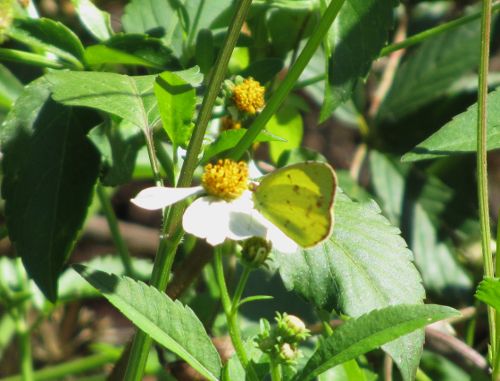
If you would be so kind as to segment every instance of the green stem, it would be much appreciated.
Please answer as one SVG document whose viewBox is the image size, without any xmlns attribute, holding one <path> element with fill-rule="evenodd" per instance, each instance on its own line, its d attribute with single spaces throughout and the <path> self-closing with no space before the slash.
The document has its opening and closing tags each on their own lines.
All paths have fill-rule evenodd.
<svg viewBox="0 0 500 381">
<path fill-rule="evenodd" d="M 158 160 L 162 167 L 165 172 L 167 179 L 171 186 L 175 186 L 176 180 L 174 163 L 169 155 L 166 151 L 165 148 L 160 140 L 156 139 L 154 142 L 154 144 Z"/>
<path fill-rule="evenodd" d="M 17 322 L 16 326 L 17 330 L 20 352 L 20 365 L 22 377 L 22 381 L 32 381 L 34 380 L 32 356 L 31 344 L 29 328 L 28 328 L 26 320 L 26 316 L 22 316 Z"/>
<path fill-rule="evenodd" d="M 257 136 L 281 105 L 287 96 L 294 87 L 299 77 L 322 41 L 324 36 L 328 31 L 345 0 L 332 0 L 322 17 L 317 27 L 311 36 L 294 64 L 290 69 L 286 77 L 270 98 L 266 106 L 263 110 L 257 117 L 237 145 L 229 152 L 229 157 L 235 160 L 240 159 L 245 152 L 251 145 Z"/>
<path fill-rule="evenodd" d="M 432 381 L 432 379 L 425 373 L 419 368 L 418 367 L 415 379 L 417 381 Z"/>
<path fill-rule="evenodd" d="M 125 270 L 126 275 L 133 277 L 134 273 L 131 257 L 126 244 L 120 232 L 117 218 L 115 214 L 109 198 L 103 185 L 99 182 L 97 185 L 96 190 L 101 206 L 105 216 L 115 245 Z"/>
<path fill-rule="evenodd" d="M 276 361 L 272 359 L 270 360 L 271 380 L 274 381 L 281 381 L 282 379 L 281 365 Z"/>
<path fill-rule="evenodd" d="M 241 298 L 242 295 L 248 280 L 250 274 L 252 269 L 248 266 L 245 266 L 238 282 L 233 298 L 232 305 L 231 314 L 236 314 L 238 309 Z"/>
<path fill-rule="evenodd" d="M 333 329 L 330 324 L 330 314 L 327 312 L 323 310 L 318 310 L 317 313 L 320 318 L 321 319 L 324 330 L 324 336 L 327 337 L 332 335 L 333 333 Z"/>
<path fill-rule="evenodd" d="M 215 252 L 214 259 L 216 278 L 219 286 L 222 304 L 227 320 L 228 327 L 231 339 L 238 357 L 244 368 L 247 368 L 249 363 L 248 359 L 239 330 L 237 322 L 237 315 L 233 313 L 233 309 L 226 282 L 225 280 L 221 247 L 214 248 Z"/>
<path fill-rule="evenodd" d="M 485 276 L 492 277 L 495 275 L 493 265 L 493 259 L 490 247 L 491 237 L 489 218 L 488 191 L 487 156 L 487 102 L 488 84 L 489 54 L 491 23 L 492 0 L 483 0 L 481 26 L 481 50 L 478 89 L 477 137 L 477 174 L 479 209 L 479 215 L 481 230 L 481 242 L 484 265 L 484 272 Z M 499 341 L 497 334 L 497 329 L 500 324 L 493 308 L 488 307 L 488 318 L 490 333 L 490 338 L 491 358 L 493 361 L 493 373 L 492 380 L 497 381 L 499 370 L 498 362 L 499 358 L 497 345 Z"/>
<path fill-rule="evenodd" d="M 33 53 L 16 50 L 12 49 L 0 48 L 0 61 L 8 61 L 21 63 L 36 66 L 47 68 L 60 69 L 65 68 L 65 65 L 59 62 L 41 55 Z"/>
<path fill-rule="evenodd" d="M 114 361 L 118 356 L 114 353 L 103 353 L 68 362 L 58 365 L 45 368 L 38 371 L 34 372 L 34 380 L 39 381 L 45 381 L 60 380 L 69 375 L 74 375 L 98 368 Z M 21 375 L 0 379 L 0 381 L 24 381 Z"/>
<path fill-rule="evenodd" d="M 238 4 L 220 53 L 217 59 L 214 70 L 209 82 L 207 92 L 202 103 L 195 128 L 188 147 L 186 160 L 184 161 L 178 183 L 178 187 L 185 187 L 190 185 L 198 161 L 198 157 L 208 123 L 216 100 L 227 71 L 228 63 L 245 19 L 250 7 L 252 0 L 240 0 Z M 152 275 L 151 284 L 159 290 L 164 290 L 168 282 L 177 247 L 181 240 L 183 233 L 180 223 L 184 209 L 183 203 L 179 203 L 172 206 L 163 227 Z M 141 331 L 137 331 L 132 344 L 127 368 L 125 376 L 125 381 L 137 381 L 141 380 L 151 344 L 151 338 Z"/>
<path fill-rule="evenodd" d="M 381 57 L 388 55 L 397 50 L 404 49 L 422 42 L 427 39 L 447 31 L 458 27 L 481 17 L 482 12 L 476 12 L 469 15 L 447 22 L 435 27 L 426 30 L 420 33 L 411 36 L 400 42 L 389 45 L 382 49 L 380 56 Z M 500 3 L 496 3 L 490 10 L 496 11 L 500 10 Z"/>
</svg>

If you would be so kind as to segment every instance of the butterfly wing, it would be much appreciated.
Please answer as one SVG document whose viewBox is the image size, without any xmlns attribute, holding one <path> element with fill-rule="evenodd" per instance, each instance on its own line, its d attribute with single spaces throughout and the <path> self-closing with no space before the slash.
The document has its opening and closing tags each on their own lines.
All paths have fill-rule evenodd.
<svg viewBox="0 0 500 381">
<path fill-rule="evenodd" d="M 302 247 L 311 247 L 328 238 L 333 227 L 333 203 L 336 187 L 336 177 L 333 168 L 325 163 L 313 162 L 295 164 L 276 170 L 263 178 L 254 193 L 254 200 L 256 208 L 268 219 Z"/>
</svg>

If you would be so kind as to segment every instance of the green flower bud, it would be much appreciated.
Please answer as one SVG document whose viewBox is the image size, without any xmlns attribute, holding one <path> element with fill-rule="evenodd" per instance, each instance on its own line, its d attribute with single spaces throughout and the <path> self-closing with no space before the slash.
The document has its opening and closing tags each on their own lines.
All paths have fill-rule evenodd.
<svg viewBox="0 0 500 381">
<path fill-rule="evenodd" d="M 267 259 L 272 247 L 270 242 L 260 237 L 253 237 L 244 241 L 242 251 L 242 258 L 245 263 L 249 266 L 253 268 L 257 268 L 264 264 Z"/>
<path fill-rule="evenodd" d="M 288 343 L 283 343 L 280 348 L 279 355 L 280 359 L 287 363 L 292 363 L 298 358 L 300 353 L 298 349 L 294 346 Z"/>
</svg>

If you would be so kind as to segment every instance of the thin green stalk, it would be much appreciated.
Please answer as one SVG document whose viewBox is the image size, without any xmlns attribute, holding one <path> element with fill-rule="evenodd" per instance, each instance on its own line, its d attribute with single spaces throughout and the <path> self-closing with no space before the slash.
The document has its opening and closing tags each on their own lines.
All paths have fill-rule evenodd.
<svg viewBox="0 0 500 381">
<path fill-rule="evenodd" d="M 418 381 L 432 381 L 432 379 L 425 373 L 419 368 L 418 367 L 415 380 Z"/>
<path fill-rule="evenodd" d="M 16 326 L 18 337 L 19 346 L 20 352 L 20 365 L 22 377 L 22 381 L 32 381 L 35 379 L 34 377 L 32 355 L 30 333 L 27 324 L 26 320 L 26 316 L 24 315 L 16 322 Z"/>
<path fill-rule="evenodd" d="M 250 274 L 252 269 L 248 266 L 245 266 L 239 280 L 233 297 L 232 304 L 231 314 L 236 314 L 238 309 L 240 300 L 248 280 Z"/>
<path fill-rule="evenodd" d="M 190 185 L 197 165 L 198 157 L 206 130 L 214 105 L 227 71 L 227 67 L 243 24 L 250 7 L 252 0 L 240 0 L 238 4 L 220 53 L 217 59 L 214 70 L 209 82 L 207 92 L 203 100 L 195 128 L 188 147 L 186 159 L 183 164 L 178 183 L 178 187 L 185 187 Z M 185 206 L 181 202 L 171 207 L 163 227 L 152 275 L 151 284 L 159 290 L 164 290 L 167 285 L 175 255 L 183 234 L 180 224 Z M 127 368 L 125 376 L 125 381 L 139 381 L 142 376 L 151 344 L 151 338 L 141 331 L 137 331 L 132 344 Z"/>
<path fill-rule="evenodd" d="M 483 12 L 476 12 L 469 15 L 447 22 L 435 27 L 426 30 L 420 33 L 411 36 L 400 42 L 389 45 L 382 49 L 380 56 L 381 57 L 388 55 L 395 51 L 409 47 L 422 42 L 427 39 L 447 31 L 458 27 L 472 21 L 480 18 Z M 496 12 L 500 10 L 500 3 L 496 3 L 490 10 Z"/>
<path fill-rule="evenodd" d="M 175 186 L 176 180 L 175 171 L 175 167 L 174 163 L 169 155 L 166 151 L 165 148 L 160 140 L 156 139 L 154 142 L 154 144 L 158 160 L 162 167 L 165 172 L 167 179 L 171 186 Z"/>
<path fill-rule="evenodd" d="M 477 179 L 479 210 L 479 216 L 481 231 L 481 243 L 484 265 L 484 272 L 485 276 L 494 277 L 493 259 L 490 247 L 491 238 L 489 218 L 488 191 L 487 156 L 487 110 L 488 76 L 491 15 L 492 4 L 491 0 L 483 0 L 481 28 L 481 50 L 478 89 L 477 139 Z M 494 308 L 488 307 L 488 318 L 490 333 L 490 339 L 491 357 L 494 361 L 493 365 L 494 371 L 493 380 L 496 380 L 495 373 L 495 369 L 498 373 L 497 358 L 497 328 L 498 322 L 495 316 Z"/>
<path fill-rule="evenodd" d="M 62 69 L 66 66 L 59 62 L 44 56 L 38 54 L 17 50 L 12 49 L 0 48 L 0 61 L 8 61 L 26 64 L 40 67 L 58 69 Z"/>
<path fill-rule="evenodd" d="M 276 361 L 272 359 L 270 360 L 271 380 L 274 381 L 281 381 L 282 379 L 281 365 Z"/>
<path fill-rule="evenodd" d="M 97 185 L 96 190 L 101 206 L 107 221 L 110 232 L 119 255 L 125 270 L 126 275 L 133 277 L 134 273 L 131 257 L 126 244 L 120 232 L 117 218 L 115 214 L 109 198 L 103 185 L 99 182 Z"/>
<path fill-rule="evenodd" d="M 317 27 L 311 36 L 294 64 L 283 81 L 272 95 L 263 111 L 259 114 L 240 141 L 229 153 L 229 157 L 235 160 L 240 159 L 245 152 L 251 145 L 257 136 L 271 118 L 277 111 L 287 96 L 294 87 L 296 82 L 308 63 L 322 41 L 340 10 L 345 0 L 332 0 L 322 17 Z"/>
<path fill-rule="evenodd" d="M 219 286 L 221 297 L 222 306 L 226 316 L 229 332 L 237 355 L 244 368 L 247 368 L 249 362 L 238 327 L 236 316 L 233 312 L 232 302 L 226 284 L 223 265 L 222 253 L 220 247 L 216 247 L 215 249 L 214 261 L 216 277 Z"/>
<path fill-rule="evenodd" d="M 98 368 L 114 361 L 118 356 L 114 353 L 105 353 L 94 355 L 57 365 L 45 368 L 38 371 L 34 372 L 34 381 L 55 381 L 60 380 L 69 375 L 74 375 Z M 24 381 L 21 375 L 18 375 L 0 379 L 0 381 Z"/>
</svg>

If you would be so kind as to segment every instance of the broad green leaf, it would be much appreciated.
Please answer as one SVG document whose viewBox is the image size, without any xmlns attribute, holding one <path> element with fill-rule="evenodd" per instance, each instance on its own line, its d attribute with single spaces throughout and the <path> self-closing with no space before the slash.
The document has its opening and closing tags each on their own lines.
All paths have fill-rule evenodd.
<svg viewBox="0 0 500 381">
<path fill-rule="evenodd" d="M 381 49 L 387 41 L 389 32 L 393 27 L 394 22 L 393 17 L 394 7 L 399 4 L 399 0 L 388 0 L 384 1 L 374 0 L 346 0 L 332 27 L 335 32 L 332 35 L 332 52 L 330 69 L 333 74 L 329 76 L 331 91 L 331 104 L 323 106 L 332 111 L 338 106 L 349 99 L 358 80 L 367 75 L 373 60 L 377 58 Z"/>
<path fill-rule="evenodd" d="M 89 137 L 99 150 L 101 154 L 101 172 L 100 177 L 103 184 L 109 186 L 115 186 L 123 184 L 130 181 L 135 168 L 136 161 L 139 150 L 145 145 L 144 134 L 135 125 L 125 120 L 118 123 L 103 123 L 91 130 L 89 134 Z"/>
<path fill-rule="evenodd" d="M 400 226 L 415 257 L 415 262 L 420 270 L 426 290 L 443 297 L 458 297 L 472 287 L 472 281 L 458 262 L 449 232 L 443 231 L 443 214 L 450 205 L 453 197 L 453 190 L 445 185 L 437 178 L 402 165 L 396 160 L 373 150 L 370 154 L 370 165 L 375 192 L 382 202 L 382 208 L 387 214 L 392 223 Z"/>
<path fill-rule="evenodd" d="M 164 42 L 165 46 L 171 49 L 177 57 L 181 57 L 182 51 L 183 29 L 182 29 L 179 17 L 184 6 L 180 2 L 176 2 L 167 0 L 132 0 L 126 5 L 122 19 L 122 25 L 125 32 L 130 33 L 147 34 L 153 37 L 160 37 Z"/>
<path fill-rule="evenodd" d="M 99 72 L 55 72 L 47 75 L 47 79 L 51 84 L 52 95 L 53 99 L 65 105 L 89 107 L 103 111 L 129 121 L 143 130 L 157 122 L 159 118 L 153 87 L 155 76 L 144 76 L 132 77 L 120 74 Z"/>
<path fill-rule="evenodd" d="M 245 129 L 239 129 L 237 130 L 228 130 L 221 132 L 217 138 L 210 144 L 204 149 L 203 157 L 200 163 L 206 163 L 215 156 L 234 147 L 241 139 L 245 135 L 246 131 Z M 280 137 L 275 136 L 265 131 L 261 131 L 254 142 L 260 142 L 283 141 Z"/>
<path fill-rule="evenodd" d="M 500 311 L 500 278 L 489 278 L 487 277 L 482 280 L 478 286 L 475 296 L 478 299 L 499 311 Z"/>
<path fill-rule="evenodd" d="M 0 64 L 0 109 L 9 110 L 15 100 L 23 90 L 23 86 L 21 82 L 4 66 Z"/>
<path fill-rule="evenodd" d="M 113 64 L 136 65 L 157 68 L 162 68 L 171 60 L 171 54 L 170 50 L 164 47 L 161 40 L 141 34 L 127 34 L 119 33 L 101 44 L 89 46 L 85 52 L 85 57 L 87 64 L 92 66 L 106 64 Z"/>
<path fill-rule="evenodd" d="M 480 22 L 477 20 L 443 33 L 424 42 L 414 51 L 410 53 L 398 70 L 391 88 L 380 108 L 378 118 L 384 120 L 396 120 L 411 113 L 420 107 L 444 95 L 451 85 L 453 85 L 460 76 L 476 68 L 479 59 L 480 37 Z"/>
<path fill-rule="evenodd" d="M 295 376 L 294 381 L 308 381 L 329 369 L 335 366 L 346 362 L 372 350 L 399 337 L 407 334 L 434 322 L 451 317 L 460 316 L 459 312 L 449 307 L 436 305 L 396 305 L 373 311 L 357 318 L 349 320 L 334 330 L 333 334 L 326 339 L 320 341 L 319 347 L 302 370 Z"/>
<path fill-rule="evenodd" d="M 17 19 L 13 27 L 9 32 L 9 36 L 29 46 L 34 49 L 53 53 L 62 59 L 80 66 L 80 63 L 83 62 L 84 54 L 84 49 L 82 44 L 78 37 L 71 30 L 61 23 L 50 19 L 44 18 L 36 19 L 26 18 L 24 19 Z"/>
<path fill-rule="evenodd" d="M 458 115 L 436 132 L 402 157 L 402 161 L 408 162 L 443 157 L 460 154 L 475 152 L 477 143 L 477 102 L 464 112 Z M 500 88 L 488 94 L 487 118 L 487 138 L 488 150 L 500 148 Z"/>
<path fill-rule="evenodd" d="M 201 29 L 212 29 L 212 25 L 217 18 L 223 13 L 231 11 L 234 5 L 232 0 L 219 0 L 215 1 L 207 0 L 187 0 L 183 2 L 189 21 L 188 46 L 193 46 Z"/>
<path fill-rule="evenodd" d="M 299 147 L 289 150 L 283 151 L 278 160 L 277 165 L 279 167 L 284 167 L 288 165 L 308 161 L 328 162 L 327 160 L 321 153 L 308 148 L 303 147 Z"/>
<path fill-rule="evenodd" d="M 44 77 L 29 85 L 17 100 L 1 129 L 0 139 L 4 155 L 2 165 L 4 176 L 2 187 L 2 195 L 6 201 L 5 210 L 10 237 L 29 274 L 49 300 L 55 301 L 57 297 L 57 280 L 65 262 L 71 252 L 76 238 L 85 218 L 88 206 L 92 200 L 93 189 L 97 179 L 100 159 L 99 154 L 92 143 L 87 139 L 88 123 L 93 122 L 88 114 L 59 105 L 50 99 L 49 85 Z"/>
<path fill-rule="evenodd" d="M 270 156 L 274 163 L 277 163 L 282 153 L 287 150 L 297 148 L 301 145 L 303 134 L 303 123 L 302 118 L 298 110 L 293 107 L 288 106 L 284 106 L 275 114 L 272 117 L 266 125 L 266 130 L 271 133 L 287 140 L 284 142 L 270 142 L 269 144 Z"/>
<path fill-rule="evenodd" d="M 214 45 L 213 36 L 212 32 L 208 29 L 202 29 L 198 34 L 196 41 L 195 56 L 196 62 L 204 74 L 207 74 L 214 64 L 216 57 L 216 53 Z"/>
<path fill-rule="evenodd" d="M 175 353 L 210 381 L 217 381 L 221 372 L 221 361 L 218 353 L 213 345 L 202 324 L 192 310 L 178 301 L 174 301 L 165 294 L 150 286 L 127 277 L 120 277 L 79 265 L 73 267 L 91 284 L 96 288 L 117 308 L 138 327 L 166 348 Z"/>
<path fill-rule="evenodd" d="M 330 311 L 333 307 L 337 312 L 356 317 L 373 310 L 397 304 L 420 304 L 425 296 L 420 277 L 413 263 L 413 255 L 400 235 L 399 229 L 391 225 L 380 213 L 380 209 L 374 201 L 363 203 L 354 202 L 338 189 L 334 206 L 335 222 L 332 235 L 329 240 L 313 248 L 290 254 L 274 253 L 274 258 L 286 287 L 294 290 L 318 307 Z M 424 339 L 422 331 L 417 331 L 385 345 L 383 349 L 391 355 L 402 373 L 404 380 L 411 380 L 417 369 Z"/>
<path fill-rule="evenodd" d="M 157 77 L 154 87 L 154 91 L 157 98 L 159 109 L 164 130 L 174 146 L 187 147 L 194 125 L 193 121 L 196 104 L 196 96 L 195 89 L 187 82 L 173 72 L 163 72 Z"/>
<path fill-rule="evenodd" d="M 91 0 L 72 0 L 72 2 L 75 7 L 78 17 L 89 33 L 99 40 L 107 40 L 114 34 L 111 26 L 111 17 L 109 13 L 101 10 L 94 5 Z"/>
</svg>

